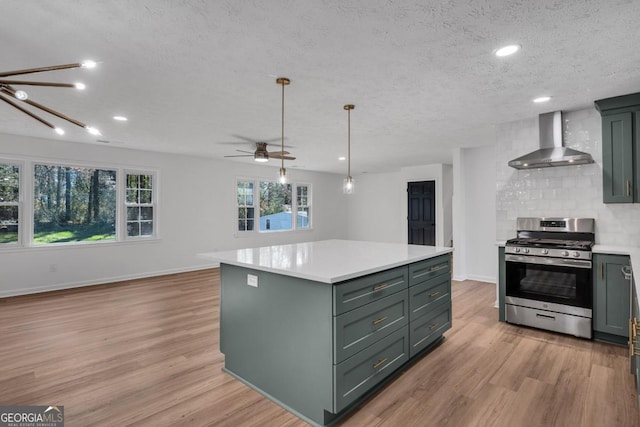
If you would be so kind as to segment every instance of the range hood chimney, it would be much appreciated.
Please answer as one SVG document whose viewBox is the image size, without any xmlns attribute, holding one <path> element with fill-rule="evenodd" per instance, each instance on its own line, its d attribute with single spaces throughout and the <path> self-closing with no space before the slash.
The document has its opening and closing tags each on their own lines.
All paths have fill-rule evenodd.
<svg viewBox="0 0 640 427">
<path fill-rule="evenodd" d="M 564 166 L 594 163 L 592 156 L 590 154 L 578 151 L 564 146 L 563 141 L 563 124 L 561 111 L 539 114 L 539 132 L 540 148 L 537 150 L 513 160 L 509 161 L 508 165 L 517 169 L 526 169 L 556 166 Z"/>
</svg>

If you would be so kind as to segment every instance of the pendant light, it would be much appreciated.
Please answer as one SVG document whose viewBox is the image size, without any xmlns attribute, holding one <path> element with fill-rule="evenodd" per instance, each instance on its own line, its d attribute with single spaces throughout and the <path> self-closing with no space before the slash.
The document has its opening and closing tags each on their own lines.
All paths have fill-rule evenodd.
<svg viewBox="0 0 640 427">
<path fill-rule="evenodd" d="M 279 181 L 281 184 L 285 184 L 287 180 L 286 170 L 284 167 L 284 94 L 285 86 L 290 84 L 290 79 L 282 77 L 281 78 L 277 78 L 276 83 L 282 86 L 282 120 L 281 125 L 282 123 L 281 133 L 282 137 L 281 138 L 281 151 L 283 155 L 281 158 L 281 166 L 279 172 Z"/>
<path fill-rule="evenodd" d="M 343 183 L 343 194 L 352 194 L 354 190 L 354 182 L 350 172 L 350 157 L 351 159 L 350 152 L 350 112 L 356 107 L 352 104 L 348 104 L 343 107 L 347 111 L 348 117 L 348 142 L 347 163 L 348 167 L 347 171 L 347 175 Z"/>
</svg>

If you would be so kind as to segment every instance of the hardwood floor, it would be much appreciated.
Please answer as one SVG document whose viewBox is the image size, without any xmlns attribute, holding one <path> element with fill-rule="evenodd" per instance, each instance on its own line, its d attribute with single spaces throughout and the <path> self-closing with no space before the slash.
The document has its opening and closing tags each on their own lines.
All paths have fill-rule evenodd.
<svg viewBox="0 0 640 427">
<path fill-rule="evenodd" d="M 0 404 L 64 404 L 67 426 L 304 426 L 308 425 L 221 371 L 224 357 L 218 349 L 219 273 L 217 269 L 37 295 L 0 299 Z M 479 282 L 453 282 L 453 328 L 445 334 L 448 339 L 356 410 L 341 426 L 640 426 L 640 416 L 632 377 L 628 372 L 627 349 L 557 334 L 499 323 L 494 303 L 495 285 Z"/>
</svg>

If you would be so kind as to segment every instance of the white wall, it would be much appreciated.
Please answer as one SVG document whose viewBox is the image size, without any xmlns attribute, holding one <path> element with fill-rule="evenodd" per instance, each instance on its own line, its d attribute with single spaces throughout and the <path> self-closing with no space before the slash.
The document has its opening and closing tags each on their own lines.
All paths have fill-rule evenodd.
<svg viewBox="0 0 640 427">
<path fill-rule="evenodd" d="M 83 163 L 89 166 L 119 166 L 135 168 L 155 169 L 159 171 L 159 189 L 158 220 L 160 239 L 153 241 L 13 249 L 0 251 L 0 297 L 184 271 L 211 266 L 205 261 L 197 258 L 197 253 L 228 249 L 347 237 L 347 196 L 342 194 L 342 175 L 288 169 L 292 181 L 299 181 L 312 184 L 313 230 L 308 231 L 253 234 L 251 238 L 236 236 L 235 181 L 237 177 L 275 178 L 278 168 L 180 155 L 138 151 L 99 145 L 72 143 L 0 134 L 0 157 L 27 158 L 31 160 L 55 160 Z M 56 271 L 50 272 L 52 264 Z"/>
<path fill-rule="evenodd" d="M 640 241 L 640 204 L 603 204 L 602 199 L 602 142 L 601 117 L 594 108 L 564 113 L 564 145 L 592 154 L 596 164 L 529 170 L 516 170 L 507 165 L 508 161 L 532 151 L 538 147 L 538 118 L 508 123 L 498 127 L 496 147 L 497 199 L 496 215 L 497 221 L 496 239 L 503 240 L 516 236 L 516 217 L 562 216 L 595 218 L 597 243 L 622 246 L 637 246 Z"/>
<path fill-rule="evenodd" d="M 496 283 L 498 262 L 497 249 L 495 245 L 496 225 L 495 213 L 496 207 L 496 188 L 495 147 L 491 145 L 482 147 L 457 149 L 454 155 L 454 249 L 454 279 L 459 280 L 469 279 Z"/>
<path fill-rule="evenodd" d="M 437 164 L 402 168 L 399 172 L 361 175 L 357 177 L 355 193 L 350 196 L 348 230 L 349 239 L 358 240 L 368 240 L 398 243 L 408 243 L 408 227 L 407 216 L 408 212 L 407 191 L 407 182 L 435 180 L 436 184 L 436 245 L 441 246 L 449 245 L 452 235 L 451 227 L 453 179 L 452 169 L 450 165 Z"/>
</svg>

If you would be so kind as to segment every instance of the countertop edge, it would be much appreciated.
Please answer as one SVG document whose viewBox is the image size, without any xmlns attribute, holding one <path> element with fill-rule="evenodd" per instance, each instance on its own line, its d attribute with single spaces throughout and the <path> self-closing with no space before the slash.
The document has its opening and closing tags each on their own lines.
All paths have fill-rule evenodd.
<svg viewBox="0 0 640 427">
<path fill-rule="evenodd" d="M 213 254 L 201 253 L 197 255 L 200 258 L 222 264 L 232 265 L 244 268 L 284 275 L 297 278 L 330 284 L 336 284 L 348 280 L 387 270 L 398 267 L 433 258 L 442 255 L 453 252 L 454 248 L 450 247 L 433 247 L 437 250 L 431 254 L 419 255 L 404 260 L 382 264 L 381 265 L 345 274 L 328 277 L 317 276 L 298 271 L 285 270 L 259 265 L 252 264 L 226 259 L 217 259 Z"/>
</svg>

